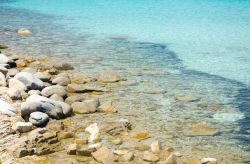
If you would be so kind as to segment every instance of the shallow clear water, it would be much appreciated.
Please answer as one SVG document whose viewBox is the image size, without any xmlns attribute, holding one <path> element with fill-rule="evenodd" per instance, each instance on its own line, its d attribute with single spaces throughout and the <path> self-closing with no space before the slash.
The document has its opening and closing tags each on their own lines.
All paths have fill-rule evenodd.
<svg viewBox="0 0 250 164">
<path fill-rule="evenodd" d="M 213 156 L 219 159 L 232 159 L 236 157 L 246 158 L 250 156 L 250 87 L 250 34 L 248 30 L 250 26 L 250 1 L 167 1 L 142 1 L 138 0 L 132 1 L 97 1 L 83 1 L 77 0 L 73 2 L 68 0 L 55 1 L 29 0 L 18 0 L 0 4 L 0 42 L 4 42 L 12 47 L 16 51 L 20 51 L 32 55 L 41 56 L 45 55 L 54 56 L 61 53 L 66 54 L 65 58 L 73 63 L 78 68 L 75 70 L 88 74 L 95 74 L 106 68 L 114 68 L 129 80 L 137 81 L 139 85 L 118 87 L 112 95 L 102 95 L 103 99 L 112 99 L 119 108 L 119 114 L 111 117 L 125 117 L 132 121 L 135 125 L 145 127 L 149 130 L 152 136 L 178 149 L 190 158 L 195 157 Z M 206 136 L 190 137 L 185 135 L 185 131 L 190 128 L 193 123 L 206 122 L 220 131 L 216 136 Z M 21 37 L 16 35 L 15 30 L 20 27 L 26 27 L 32 30 L 34 34 L 29 37 Z M 189 102 L 176 101 L 177 96 L 191 96 L 199 98 L 199 101 Z M 165 91 L 149 95 L 149 91 Z M 105 119 L 100 117 L 99 121 Z"/>
</svg>

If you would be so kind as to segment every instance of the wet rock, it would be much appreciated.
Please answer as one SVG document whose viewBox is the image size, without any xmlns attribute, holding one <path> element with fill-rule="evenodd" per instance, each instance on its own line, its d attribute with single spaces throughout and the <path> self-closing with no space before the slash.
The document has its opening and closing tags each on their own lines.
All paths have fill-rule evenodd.
<svg viewBox="0 0 250 164">
<path fill-rule="evenodd" d="M 117 135 L 119 135 L 124 132 L 129 132 L 127 131 L 132 129 L 131 124 L 127 121 L 129 120 L 121 120 L 117 122 L 111 122 L 104 126 L 103 130 L 107 133 L 114 136 Z"/>
<path fill-rule="evenodd" d="M 20 81 L 16 79 L 12 78 L 10 79 L 9 80 L 9 88 L 18 89 L 16 90 L 22 91 L 26 91 L 27 89 L 26 85 Z"/>
<path fill-rule="evenodd" d="M 133 135 L 133 138 L 139 140 L 147 139 L 149 137 L 149 133 L 146 131 L 141 131 L 143 132 L 139 132 Z"/>
<path fill-rule="evenodd" d="M 82 114 L 86 114 L 93 113 L 97 111 L 97 107 L 99 106 L 99 99 L 95 99 L 91 100 L 86 100 L 82 102 L 74 102 L 71 106 L 73 110 L 74 113 Z"/>
<path fill-rule="evenodd" d="M 134 149 L 140 151 L 144 151 L 149 149 L 148 145 L 146 145 L 142 143 L 138 142 L 140 143 L 137 142 L 134 146 Z"/>
<path fill-rule="evenodd" d="M 5 87 L 7 85 L 6 82 L 5 75 L 4 74 L 0 72 L 0 86 Z"/>
<path fill-rule="evenodd" d="M 21 93 L 20 91 L 14 88 L 9 88 L 6 93 L 7 93 L 8 96 L 13 100 L 20 100 L 22 98 Z"/>
<path fill-rule="evenodd" d="M 201 160 L 201 164 L 217 164 L 217 159 L 215 158 L 202 158 Z"/>
<path fill-rule="evenodd" d="M 50 74 L 43 72 L 38 72 L 33 75 L 42 81 L 45 82 L 49 82 L 51 78 Z"/>
<path fill-rule="evenodd" d="M 25 60 L 23 59 L 19 59 L 15 61 L 17 67 L 20 68 L 27 66 L 27 64 Z"/>
<path fill-rule="evenodd" d="M 160 145 L 159 141 L 153 141 L 150 146 L 151 147 L 151 151 L 154 153 L 159 153 L 160 151 Z"/>
<path fill-rule="evenodd" d="M 0 114 L 5 115 L 11 116 L 15 116 L 16 112 L 17 112 L 15 108 L 13 107 L 8 103 L 0 99 Z"/>
<path fill-rule="evenodd" d="M 105 92 L 106 90 L 106 89 L 99 86 L 95 84 L 84 84 L 86 85 L 82 84 L 83 85 L 79 84 L 70 84 L 68 85 L 66 90 L 69 92 L 74 93 L 78 93 L 93 92 Z"/>
<path fill-rule="evenodd" d="M 34 112 L 30 114 L 29 120 L 32 124 L 36 126 L 40 126 L 44 125 L 49 121 L 49 117 L 46 113 L 38 112 Z"/>
<path fill-rule="evenodd" d="M 63 97 L 57 94 L 54 94 L 50 96 L 50 99 L 56 101 L 64 102 L 64 101 Z"/>
<path fill-rule="evenodd" d="M 138 82 L 137 81 L 129 80 L 127 81 L 120 81 L 120 84 L 124 86 L 134 86 L 138 85 Z"/>
<path fill-rule="evenodd" d="M 187 131 L 186 131 L 183 133 L 187 136 L 213 136 L 217 134 L 218 132 L 218 130 L 216 128 L 210 127 L 207 123 L 203 122 L 201 123 L 193 124 L 191 130 Z"/>
<path fill-rule="evenodd" d="M 157 162 L 159 159 L 160 158 L 156 155 L 148 151 L 145 151 L 143 155 L 143 160 L 150 162 Z"/>
<path fill-rule="evenodd" d="M 109 69 L 104 71 L 99 75 L 98 80 L 98 81 L 105 82 L 117 82 L 123 80 L 121 76 L 115 71 L 111 69 Z"/>
<path fill-rule="evenodd" d="M 11 78 L 13 77 L 18 73 L 20 72 L 16 69 L 9 69 L 6 75 L 6 77 Z"/>
<path fill-rule="evenodd" d="M 77 145 L 78 144 L 70 144 L 67 149 L 67 154 L 72 155 L 76 155 Z"/>
<path fill-rule="evenodd" d="M 84 145 L 88 143 L 88 140 L 86 139 L 75 139 L 75 143 L 79 145 Z"/>
<path fill-rule="evenodd" d="M 85 100 L 86 98 L 85 99 L 84 95 L 72 95 L 74 96 L 70 96 L 65 99 L 65 102 L 70 105 L 71 105 L 75 102 L 80 102 Z"/>
<path fill-rule="evenodd" d="M 43 112 L 47 114 L 52 118 L 59 119 L 64 117 L 63 108 L 61 104 L 59 104 L 59 102 L 54 101 L 42 96 L 36 95 L 32 95 L 26 99 L 26 101 L 21 104 L 21 114 L 23 118 L 28 118 L 30 113 L 38 111 Z"/>
<path fill-rule="evenodd" d="M 31 122 L 16 122 L 15 125 L 14 129 L 17 131 L 21 132 L 22 133 L 28 132 L 32 130 L 33 127 Z"/>
<path fill-rule="evenodd" d="M 64 87 L 63 87 L 59 85 L 53 85 L 55 86 L 51 86 L 44 88 L 41 92 L 42 96 L 49 97 L 54 94 L 56 94 L 62 97 L 66 97 L 67 96 L 67 92 L 65 91 Z"/>
<path fill-rule="evenodd" d="M 0 45 L 0 49 L 7 49 L 9 47 L 7 45 L 1 44 Z"/>
<path fill-rule="evenodd" d="M 149 94 L 162 94 L 166 93 L 166 91 L 160 88 L 152 88 L 144 90 L 144 93 Z"/>
<path fill-rule="evenodd" d="M 71 70 L 75 68 L 70 64 L 66 62 L 59 62 L 55 64 L 54 67 L 59 70 Z"/>
<path fill-rule="evenodd" d="M 193 102 L 200 101 L 200 98 L 199 98 L 192 96 L 178 96 L 180 97 L 176 97 L 176 100 L 188 102 Z"/>
<path fill-rule="evenodd" d="M 8 69 L 2 66 L 0 66 L 0 72 L 4 75 L 6 76 L 7 72 L 8 74 Z"/>
<path fill-rule="evenodd" d="M 92 78 L 85 75 L 81 73 L 82 74 L 73 74 L 73 76 L 71 76 L 71 82 L 77 84 L 83 84 L 91 82 L 95 82 L 96 80 L 96 78 Z"/>
<path fill-rule="evenodd" d="M 128 150 L 116 150 L 114 151 L 113 152 L 113 153 L 119 156 L 123 155 L 129 152 Z"/>
<path fill-rule="evenodd" d="M 129 152 L 125 154 L 122 156 L 122 159 L 125 161 L 132 161 L 134 158 L 134 153 L 133 152 Z"/>
<path fill-rule="evenodd" d="M 65 139 L 72 138 L 76 135 L 73 134 L 75 133 L 69 132 L 62 131 L 64 132 L 60 132 L 58 135 L 58 139 L 61 140 Z"/>
<path fill-rule="evenodd" d="M 166 159 L 165 162 L 167 164 L 177 164 L 177 161 L 176 156 L 171 153 Z"/>
<path fill-rule="evenodd" d="M 17 158 L 26 157 L 24 156 L 33 155 L 34 154 L 34 150 L 32 149 L 28 149 L 25 147 L 13 147 L 15 148 L 10 148 L 10 151 L 13 156 Z"/>
<path fill-rule="evenodd" d="M 79 145 L 76 151 L 76 155 L 85 156 L 90 157 L 92 152 L 91 153 L 91 149 L 90 151 L 87 147 L 79 147 Z"/>
<path fill-rule="evenodd" d="M 119 138 L 112 140 L 112 143 L 115 145 L 121 145 L 122 144 L 122 140 Z"/>
<path fill-rule="evenodd" d="M 113 163 L 116 159 L 116 158 L 112 151 L 105 146 L 103 145 L 102 147 L 97 150 L 97 151 L 92 153 L 93 158 L 98 162 L 107 163 Z"/>
<path fill-rule="evenodd" d="M 110 101 L 108 101 L 104 103 L 98 107 L 98 111 L 103 112 L 112 113 L 116 113 L 118 110 L 114 107 L 112 106 L 112 102 Z"/>
<path fill-rule="evenodd" d="M 27 36 L 32 34 L 32 33 L 29 29 L 25 28 L 21 28 L 17 30 L 17 34 L 24 36 Z"/>
<path fill-rule="evenodd" d="M 30 90 L 39 90 L 43 89 L 44 85 L 42 81 L 33 75 L 29 73 L 25 72 L 18 72 L 20 73 L 16 74 L 14 78 L 20 81 Z"/>
<path fill-rule="evenodd" d="M 61 85 L 62 86 L 66 86 L 71 83 L 71 81 L 68 77 L 62 76 L 58 76 L 60 77 L 56 77 L 56 78 L 52 80 L 52 84 Z"/>
<path fill-rule="evenodd" d="M 41 92 L 38 90 L 30 90 L 28 93 L 29 96 L 34 95 L 41 95 Z"/>
<path fill-rule="evenodd" d="M 90 132 L 90 135 L 88 139 L 88 142 L 91 143 L 96 143 L 100 141 L 100 130 L 97 124 L 98 123 L 94 123 L 90 125 L 84 130 L 87 131 L 89 134 Z"/>
</svg>

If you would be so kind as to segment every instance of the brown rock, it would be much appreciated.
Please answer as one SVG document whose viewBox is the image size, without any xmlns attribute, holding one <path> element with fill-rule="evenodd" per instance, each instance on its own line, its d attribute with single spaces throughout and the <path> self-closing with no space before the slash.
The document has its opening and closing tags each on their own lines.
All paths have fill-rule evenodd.
<svg viewBox="0 0 250 164">
<path fill-rule="evenodd" d="M 97 151 L 92 153 L 93 158 L 98 162 L 106 163 L 108 164 L 107 162 L 113 163 L 116 159 L 116 158 L 112 151 L 105 146 L 103 144 L 102 147 L 97 150 Z"/>
<path fill-rule="evenodd" d="M 218 130 L 216 128 L 210 127 L 207 123 L 203 122 L 201 123 L 193 124 L 191 130 L 185 132 L 185 135 L 188 136 L 212 136 L 217 134 L 218 132 Z"/>
<path fill-rule="evenodd" d="M 105 82 L 117 82 L 123 80 L 121 76 L 115 71 L 111 69 L 109 69 L 104 71 L 99 75 L 98 80 L 98 81 Z"/>
<path fill-rule="evenodd" d="M 92 100 L 86 100 L 82 102 L 74 102 L 71 106 L 73 110 L 74 113 L 83 114 L 93 113 L 97 111 L 97 107 L 99 106 L 99 99 L 94 99 Z"/>
<path fill-rule="evenodd" d="M 154 153 L 159 153 L 160 151 L 160 146 L 159 141 L 153 141 L 150 146 L 151 147 L 151 151 Z"/>
<path fill-rule="evenodd" d="M 76 155 L 85 156 L 89 156 L 87 157 L 91 156 L 91 152 L 92 153 L 88 148 L 84 147 L 79 147 L 81 148 L 77 148 L 76 153 Z"/>
<path fill-rule="evenodd" d="M 166 158 L 165 163 L 168 164 L 176 164 L 177 163 L 177 159 L 176 159 L 175 155 L 172 154 L 172 153 Z"/>
<path fill-rule="evenodd" d="M 103 112 L 112 113 L 116 113 L 118 110 L 114 107 L 112 106 L 112 102 L 110 101 L 108 101 L 104 103 L 98 107 L 98 111 Z"/>
<path fill-rule="evenodd" d="M 59 70 L 73 70 L 74 68 L 71 64 L 67 63 L 62 61 L 63 62 L 59 62 L 54 65 L 55 68 Z"/>
<path fill-rule="evenodd" d="M 122 156 L 122 159 L 125 161 L 132 161 L 134 158 L 134 153 L 133 152 L 129 152 L 125 154 Z"/>
<path fill-rule="evenodd" d="M 0 45 L 0 49 L 7 49 L 8 47 L 8 46 L 1 44 Z"/>
<path fill-rule="evenodd" d="M 143 160 L 151 162 L 157 162 L 159 159 L 159 157 L 152 153 L 148 151 L 145 151 L 143 155 Z"/>
<path fill-rule="evenodd" d="M 70 96 L 65 99 L 65 102 L 70 105 L 74 103 L 75 102 L 80 102 L 86 99 L 84 96 L 85 95 L 72 95 L 74 96 Z"/>
<path fill-rule="evenodd" d="M 67 154 L 72 155 L 76 155 L 77 148 L 77 144 L 72 144 L 68 146 L 67 150 Z"/>
</svg>

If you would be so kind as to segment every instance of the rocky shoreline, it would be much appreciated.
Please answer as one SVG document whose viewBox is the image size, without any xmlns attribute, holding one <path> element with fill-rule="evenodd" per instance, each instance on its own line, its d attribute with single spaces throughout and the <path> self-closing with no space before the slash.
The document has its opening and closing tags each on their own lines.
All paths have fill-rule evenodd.
<svg viewBox="0 0 250 164">
<path fill-rule="evenodd" d="M 153 138 L 148 144 L 140 142 L 150 137 L 150 133 L 146 130 L 136 130 L 136 125 L 131 124 L 130 120 L 126 119 L 121 115 L 119 120 L 113 120 L 109 122 L 96 123 L 95 119 L 91 119 L 93 115 L 114 115 L 119 114 L 119 109 L 113 105 L 112 100 L 101 100 L 99 96 L 104 93 L 112 94 L 112 87 L 119 87 L 122 83 L 125 85 L 133 85 L 133 82 L 127 81 L 119 75 L 116 71 L 111 69 L 102 71 L 98 75 L 87 77 L 78 73 L 74 72 L 74 67 L 65 61 L 60 61 L 53 64 L 48 62 L 53 59 L 47 57 L 35 58 L 31 56 L 21 55 L 16 56 L 12 54 L 10 48 L 6 45 L 0 44 L 1 51 L 0 56 L 0 140 L 0 163 L 103 163 L 107 164 L 116 163 L 160 163 L 173 164 L 177 163 L 198 164 L 216 164 L 218 159 L 207 157 L 200 159 L 186 160 L 181 153 Z M 32 33 L 27 29 L 21 29 L 17 31 L 19 35 L 31 35 Z M 84 120 L 80 120 L 77 124 L 72 122 L 72 118 L 78 119 L 79 115 L 88 117 L 88 121 Z M 217 131 L 204 125 L 198 125 L 206 128 L 205 132 L 214 135 Z M 179 98 L 190 101 L 196 101 L 191 98 L 183 97 Z M 106 86 L 109 84 L 114 84 L 117 86 Z M 149 92 L 162 92 L 161 91 L 151 91 Z"/>
</svg>

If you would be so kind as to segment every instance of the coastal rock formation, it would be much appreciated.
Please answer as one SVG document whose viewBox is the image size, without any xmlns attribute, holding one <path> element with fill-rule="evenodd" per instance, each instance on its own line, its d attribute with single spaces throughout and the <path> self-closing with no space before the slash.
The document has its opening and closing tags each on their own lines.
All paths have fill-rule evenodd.
<svg viewBox="0 0 250 164">
<path fill-rule="evenodd" d="M 36 90 L 36 89 L 40 90 L 44 88 L 44 85 L 42 81 L 30 73 L 26 72 L 18 72 L 20 73 L 16 74 L 14 78 L 20 81 L 30 90 Z"/>
<path fill-rule="evenodd" d="M 17 30 L 17 34 L 25 36 L 31 35 L 32 33 L 29 29 L 25 28 L 21 28 Z"/>
<path fill-rule="evenodd" d="M 0 99 L 0 114 L 11 116 L 14 116 L 16 113 L 17 112 L 15 108 L 13 107 L 8 103 Z"/>
<path fill-rule="evenodd" d="M 32 124 L 36 126 L 40 126 L 45 124 L 49 121 L 49 117 L 46 113 L 38 112 L 34 112 L 30 114 L 29 120 Z"/>
<path fill-rule="evenodd" d="M 98 81 L 105 82 L 117 82 L 123 80 L 121 76 L 115 71 L 111 69 L 110 69 L 103 71 L 98 77 Z"/>
</svg>

